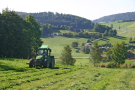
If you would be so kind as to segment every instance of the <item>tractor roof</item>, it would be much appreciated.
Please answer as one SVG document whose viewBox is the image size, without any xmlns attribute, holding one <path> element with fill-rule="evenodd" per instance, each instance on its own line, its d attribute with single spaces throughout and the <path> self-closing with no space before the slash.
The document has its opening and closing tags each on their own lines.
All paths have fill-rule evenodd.
<svg viewBox="0 0 135 90">
<path fill-rule="evenodd" d="M 39 47 L 39 50 L 50 49 L 48 45 L 41 45 L 43 46 Z"/>
</svg>

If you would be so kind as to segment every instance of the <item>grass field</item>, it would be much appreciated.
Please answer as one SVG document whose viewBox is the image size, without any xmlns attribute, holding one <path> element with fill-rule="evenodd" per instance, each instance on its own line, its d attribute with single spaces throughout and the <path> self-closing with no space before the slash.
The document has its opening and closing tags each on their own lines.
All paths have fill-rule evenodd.
<svg viewBox="0 0 135 90">
<path fill-rule="evenodd" d="M 54 37 L 42 38 L 43 43 L 44 41 L 43 45 L 49 45 L 49 46 L 52 50 L 52 55 L 54 55 L 56 57 L 60 57 L 61 55 L 61 53 L 65 45 L 71 45 L 73 41 L 74 42 L 78 42 L 79 43 L 79 47 L 81 47 L 82 43 L 86 43 L 88 39 L 84 38 L 69 38 L 60 36 L 56 36 Z M 75 57 L 89 57 L 89 54 L 85 54 L 81 52 L 80 53 L 76 53 L 74 48 L 73 50 L 72 48 L 72 56 Z"/>
<path fill-rule="evenodd" d="M 112 23 L 113 25 L 113 29 L 116 29 L 119 35 L 120 34 L 122 35 L 119 36 L 130 37 L 135 37 L 135 21 L 129 22 L 124 22 L 118 23 L 118 21 L 114 21 L 116 22 L 107 23 L 103 25 L 111 26 Z M 119 28 L 120 25 L 120 30 Z M 125 32 L 126 30 L 126 34 Z M 125 33 L 123 34 L 121 33 Z"/>
<path fill-rule="evenodd" d="M 129 43 L 129 37 L 120 36 L 117 36 L 113 37 L 106 37 L 99 40 L 98 41 L 99 46 L 101 44 L 105 44 L 107 40 L 108 41 L 110 41 L 108 42 L 112 44 L 112 45 L 116 43 L 116 42 L 125 41 L 125 43 Z"/>
<path fill-rule="evenodd" d="M 0 90 L 45 90 L 117 90 L 115 89 L 122 90 L 135 90 L 135 69 L 114 69 L 95 67 L 89 67 L 81 66 L 83 67 L 77 66 L 70 66 L 56 65 L 54 69 L 46 68 L 42 68 L 38 69 L 34 68 L 28 68 L 28 65 L 25 63 L 29 60 L 19 59 L 21 60 L 15 59 L 0 59 Z M 76 60 L 82 63 L 86 61 L 87 63 L 86 59 L 82 60 L 78 59 Z"/>
</svg>

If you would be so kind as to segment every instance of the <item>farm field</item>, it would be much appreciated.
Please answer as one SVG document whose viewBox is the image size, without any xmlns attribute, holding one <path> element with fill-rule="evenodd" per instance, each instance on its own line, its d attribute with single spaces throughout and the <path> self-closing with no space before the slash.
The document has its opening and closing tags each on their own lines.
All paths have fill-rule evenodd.
<svg viewBox="0 0 135 90">
<path fill-rule="evenodd" d="M 52 49 L 52 53 L 51 51 L 52 55 L 54 55 L 56 57 L 60 57 L 61 55 L 61 53 L 65 45 L 71 45 L 73 41 L 74 42 L 78 42 L 79 43 L 79 47 L 81 47 L 82 43 L 86 43 L 88 39 L 86 38 L 71 38 L 59 36 L 53 36 L 55 37 L 41 38 L 44 43 L 42 44 L 45 45 L 50 45 L 48 46 Z M 80 53 L 76 53 L 74 48 L 73 50 L 72 48 L 72 56 L 75 57 L 89 57 L 89 54 L 85 54 L 81 52 Z"/>
<path fill-rule="evenodd" d="M 112 23 L 113 25 L 113 29 L 116 29 L 118 34 L 118 35 L 126 37 L 135 37 L 135 21 L 129 22 L 124 22 L 118 23 L 118 21 L 114 21 L 116 22 L 107 23 L 103 25 L 111 26 Z M 120 30 L 119 28 L 120 25 Z"/>
<path fill-rule="evenodd" d="M 96 67 L 76 66 L 70 66 L 56 65 L 55 68 L 52 69 L 48 68 L 42 68 L 38 69 L 34 68 L 29 68 L 27 64 L 25 63 L 29 60 L 15 59 L 0 59 L 0 90 L 45 90 L 90 90 L 117 90 L 115 89 L 124 90 L 135 90 L 135 69 L 113 69 Z M 82 61 L 78 60 L 76 60 L 80 62 Z M 129 60 L 128 63 L 130 63 Z"/>
<path fill-rule="evenodd" d="M 99 40 L 98 39 L 98 43 L 99 45 L 104 44 L 107 42 L 105 41 L 110 41 L 108 42 L 112 44 L 112 45 L 116 43 L 116 42 L 125 41 L 125 43 L 129 43 L 129 39 L 130 37 L 119 36 L 115 36 L 113 37 L 106 37 Z"/>
</svg>

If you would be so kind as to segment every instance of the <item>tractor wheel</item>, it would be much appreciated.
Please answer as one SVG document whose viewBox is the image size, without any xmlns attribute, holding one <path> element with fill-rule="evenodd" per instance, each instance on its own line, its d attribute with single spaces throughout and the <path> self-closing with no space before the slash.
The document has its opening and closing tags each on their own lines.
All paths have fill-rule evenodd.
<svg viewBox="0 0 135 90">
<path fill-rule="evenodd" d="M 30 59 L 29 64 L 30 69 L 32 66 L 33 68 L 34 60 L 34 59 Z"/>
<path fill-rule="evenodd" d="M 47 68 L 51 67 L 50 66 L 50 62 L 51 61 L 47 60 Z"/>
<path fill-rule="evenodd" d="M 46 58 L 43 63 L 43 68 L 49 68 L 50 67 L 50 63 Z"/>
<path fill-rule="evenodd" d="M 55 64 L 55 59 L 53 57 L 51 60 L 51 68 L 54 68 Z"/>
<path fill-rule="evenodd" d="M 47 68 L 47 61 L 46 58 L 43 62 L 43 68 Z"/>
</svg>

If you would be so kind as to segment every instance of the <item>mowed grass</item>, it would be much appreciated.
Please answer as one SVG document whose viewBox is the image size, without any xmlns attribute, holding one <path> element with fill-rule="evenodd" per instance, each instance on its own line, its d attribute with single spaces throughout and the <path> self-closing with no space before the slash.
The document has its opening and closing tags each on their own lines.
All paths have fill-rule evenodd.
<svg viewBox="0 0 135 90">
<path fill-rule="evenodd" d="M 113 69 L 96 67 L 76 66 L 71 66 L 55 65 L 55 68 L 42 68 L 38 69 L 34 68 L 29 68 L 27 64 L 25 63 L 29 60 L 15 59 L 0 59 L 0 90 L 45 90 L 90 90 L 117 90 L 115 89 L 122 90 L 135 90 L 135 81 L 134 83 L 135 77 L 135 69 Z M 77 63 L 78 62 L 84 63 L 84 61 L 88 62 L 88 60 L 86 59 L 77 59 Z"/>
<path fill-rule="evenodd" d="M 116 22 L 107 23 L 103 25 L 111 26 L 112 23 L 113 25 L 113 29 L 116 29 L 118 34 L 118 35 L 126 37 L 135 37 L 135 21 L 129 22 L 124 22 L 118 23 L 118 21 L 114 21 Z M 120 25 L 120 30 L 119 28 Z"/>
<path fill-rule="evenodd" d="M 117 42 L 125 41 L 125 43 L 129 43 L 129 37 L 119 36 L 115 36 L 113 37 L 106 37 L 99 40 L 98 39 L 98 43 L 99 45 L 104 44 L 107 42 L 105 41 L 109 41 L 109 43 L 111 43 L 113 45 Z"/>
<path fill-rule="evenodd" d="M 49 46 L 52 50 L 51 54 L 55 56 L 53 57 L 60 57 L 63 49 L 65 45 L 70 45 L 71 47 L 72 42 L 78 42 L 79 43 L 79 47 L 81 47 L 82 43 L 86 43 L 88 39 L 86 38 L 70 38 L 59 36 L 55 36 L 55 37 L 41 38 L 44 43 L 42 44 L 45 45 L 49 45 Z M 81 52 L 80 53 L 76 53 L 74 48 L 73 50 L 72 48 L 72 56 L 75 57 L 89 57 L 89 54 L 85 54 Z"/>
</svg>

